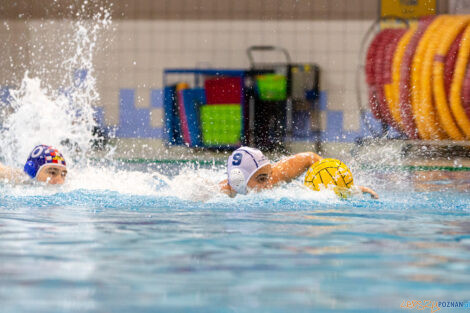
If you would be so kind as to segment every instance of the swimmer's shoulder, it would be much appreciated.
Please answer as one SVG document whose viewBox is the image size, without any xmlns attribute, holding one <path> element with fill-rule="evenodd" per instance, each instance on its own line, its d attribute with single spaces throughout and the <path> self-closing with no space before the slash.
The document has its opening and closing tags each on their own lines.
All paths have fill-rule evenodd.
<svg viewBox="0 0 470 313">
<path fill-rule="evenodd" d="M 29 176 L 23 171 L 19 169 L 13 168 L 0 163 L 0 179 L 1 179 L 9 183 L 18 184 L 27 184 L 31 182 L 31 180 Z"/>
<path fill-rule="evenodd" d="M 301 175 L 314 163 L 323 158 L 318 155 L 312 152 L 302 152 L 284 158 L 279 161 L 274 163 L 272 166 L 271 184 L 274 185 L 284 182 L 289 182 Z"/>
</svg>

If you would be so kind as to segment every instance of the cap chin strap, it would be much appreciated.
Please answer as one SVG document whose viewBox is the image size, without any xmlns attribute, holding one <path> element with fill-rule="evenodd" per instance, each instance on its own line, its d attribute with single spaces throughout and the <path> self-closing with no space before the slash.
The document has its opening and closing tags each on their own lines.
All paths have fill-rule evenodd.
<svg viewBox="0 0 470 313">
<path fill-rule="evenodd" d="M 246 194 L 247 192 L 246 184 L 245 182 L 245 178 L 241 170 L 239 169 L 233 169 L 230 171 L 230 175 L 229 184 L 237 193 L 242 194 Z"/>
</svg>

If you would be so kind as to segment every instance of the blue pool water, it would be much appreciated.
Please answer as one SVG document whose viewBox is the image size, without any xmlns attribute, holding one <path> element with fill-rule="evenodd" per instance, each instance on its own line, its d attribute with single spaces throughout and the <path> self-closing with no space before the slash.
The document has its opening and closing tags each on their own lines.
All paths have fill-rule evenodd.
<svg viewBox="0 0 470 313">
<path fill-rule="evenodd" d="M 382 199 L 376 201 L 361 196 L 345 201 L 307 191 L 295 184 L 268 192 L 231 199 L 221 196 L 208 197 L 205 201 L 184 198 L 185 190 L 175 191 L 153 176 L 154 184 L 140 189 L 151 190 L 140 193 L 134 192 L 138 171 L 131 173 L 128 185 L 100 189 L 79 184 L 70 177 L 72 187 L 52 189 L 39 186 L 13 187 L 0 185 L 0 301 L 2 313 L 19 312 L 334 312 L 412 312 L 399 307 L 405 300 L 470 301 L 470 193 L 464 188 L 457 191 L 451 186 L 468 184 L 468 174 L 461 175 L 452 181 L 436 179 L 413 185 L 401 186 L 391 182 L 377 187 Z M 442 308 L 439 312 L 453 312 L 459 310 Z M 176 182 L 179 176 L 175 174 L 167 179 Z M 183 179 L 192 180 L 190 171 Z"/>
</svg>

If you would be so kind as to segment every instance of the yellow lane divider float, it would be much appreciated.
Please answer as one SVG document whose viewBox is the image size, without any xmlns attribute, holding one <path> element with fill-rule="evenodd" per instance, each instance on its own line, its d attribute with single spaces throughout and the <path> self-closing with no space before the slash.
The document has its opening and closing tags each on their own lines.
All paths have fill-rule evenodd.
<svg viewBox="0 0 470 313">
<path fill-rule="evenodd" d="M 429 44 L 432 38 L 444 21 L 444 17 L 440 16 L 435 19 L 428 28 L 422 38 L 417 49 L 413 60 L 411 81 L 412 79 L 412 105 L 413 113 L 418 130 L 420 139 L 443 139 L 443 133 L 439 128 L 436 118 L 433 104 L 431 83 L 432 71 L 432 63 L 435 46 Z"/>
<path fill-rule="evenodd" d="M 456 140 L 470 140 L 470 116 L 466 114 L 465 108 L 462 99 L 462 94 L 470 94 L 465 88 L 470 88 L 470 84 L 464 84 L 467 69 L 470 65 L 468 61 L 470 57 L 470 15 L 442 15 L 432 18 L 428 17 L 419 21 L 419 26 L 415 24 L 409 27 L 405 32 L 401 29 L 387 30 L 399 32 L 393 39 L 399 42 L 394 44 L 390 43 L 385 49 L 376 44 L 369 47 L 369 55 L 377 55 L 377 52 L 384 53 L 383 57 L 390 66 L 379 66 L 374 68 L 383 70 L 384 83 L 383 88 L 386 107 L 382 106 L 377 113 L 377 107 L 373 108 L 374 114 L 380 116 L 390 115 L 389 119 L 381 118 L 382 123 L 386 123 L 412 138 L 431 140 L 451 139 Z M 369 62 L 377 62 L 377 58 L 368 58 L 369 69 L 375 66 Z M 369 79 L 369 90 L 377 89 L 377 84 L 371 84 Z M 370 101 L 371 104 L 378 101 Z"/>
<path fill-rule="evenodd" d="M 441 126 L 450 137 L 451 139 L 458 140 L 463 140 L 464 138 L 455 121 L 450 111 L 444 87 L 444 68 L 445 56 L 453 41 L 468 23 L 470 19 L 467 17 L 462 17 L 458 16 L 453 18 L 443 25 L 444 30 L 441 29 L 440 36 L 435 36 L 434 40 L 439 42 L 438 48 L 434 57 L 433 68 L 433 94 Z"/>
</svg>

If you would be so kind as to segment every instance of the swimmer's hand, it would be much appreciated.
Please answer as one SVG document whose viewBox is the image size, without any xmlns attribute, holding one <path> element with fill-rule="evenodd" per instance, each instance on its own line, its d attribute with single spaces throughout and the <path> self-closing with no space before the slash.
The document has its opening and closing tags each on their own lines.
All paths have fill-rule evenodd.
<svg viewBox="0 0 470 313">
<path fill-rule="evenodd" d="M 379 197 L 377 193 L 373 190 L 367 187 L 361 186 L 357 186 L 363 193 L 367 193 L 370 194 L 373 199 L 379 199 Z"/>
<path fill-rule="evenodd" d="M 232 198 L 236 196 L 236 191 L 232 189 L 230 185 L 229 186 L 228 181 L 227 179 L 219 183 L 219 188 L 221 192 L 226 194 L 230 197 L 232 197 Z"/>
</svg>

